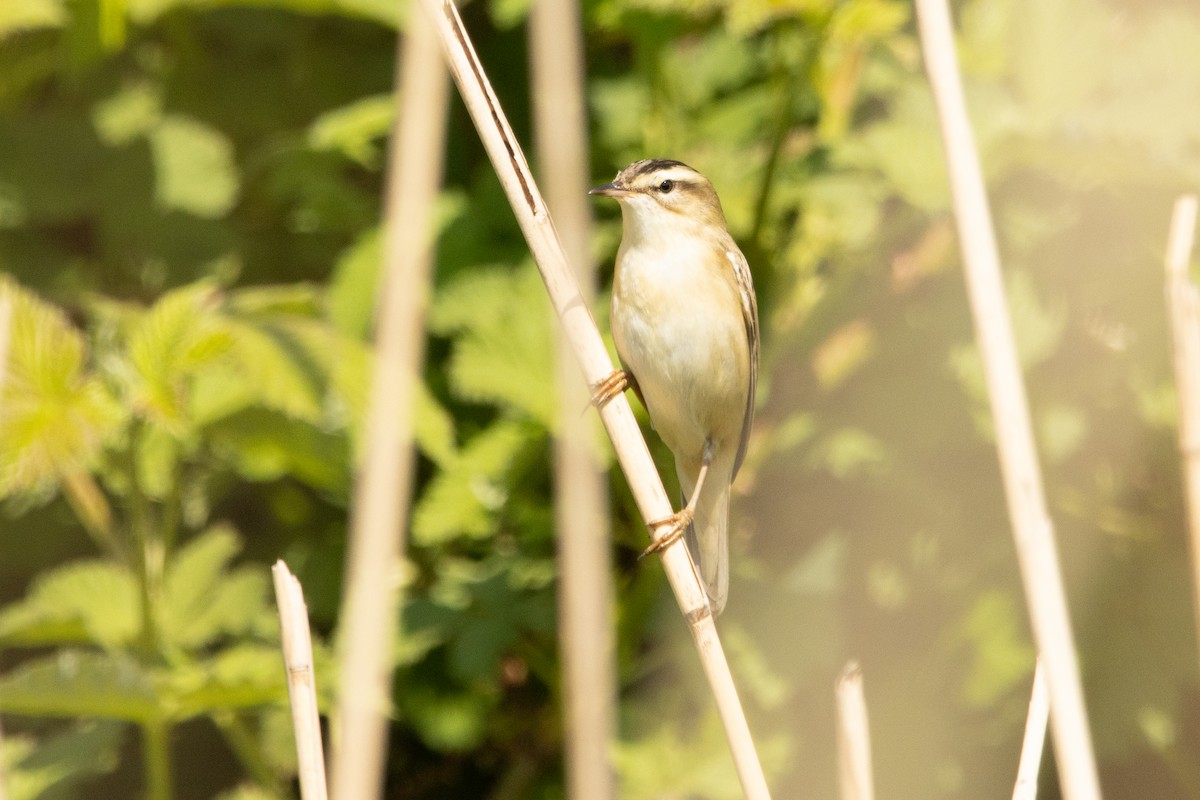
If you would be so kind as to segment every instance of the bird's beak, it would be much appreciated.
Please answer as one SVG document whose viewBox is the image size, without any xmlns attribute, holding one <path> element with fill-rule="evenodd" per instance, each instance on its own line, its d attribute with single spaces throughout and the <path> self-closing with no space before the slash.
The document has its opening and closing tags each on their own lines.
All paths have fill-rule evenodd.
<svg viewBox="0 0 1200 800">
<path fill-rule="evenodd" d="M 593 188 L 589 190 L 589 195 L 596 195 L 610 197 L 617 199 L 631 195 L 634 193 L 615 183 L 607 183 Z"/>
</svg>

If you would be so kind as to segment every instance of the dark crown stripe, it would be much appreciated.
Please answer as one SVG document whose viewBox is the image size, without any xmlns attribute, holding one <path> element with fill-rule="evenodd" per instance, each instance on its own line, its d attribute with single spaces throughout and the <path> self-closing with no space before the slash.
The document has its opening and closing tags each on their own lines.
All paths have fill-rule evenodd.
<svg viewBox="0 0 1200 800">
<path fill-rule="evenodd" d="M 648 174 L 661 169 L 678 166 L 690 169 L 687 165 L 679 161 L 667 159 L 651 159 L 640 162 L 637 166 L 635 170 L 629 177 L 632 178 Z"/>
</svg>

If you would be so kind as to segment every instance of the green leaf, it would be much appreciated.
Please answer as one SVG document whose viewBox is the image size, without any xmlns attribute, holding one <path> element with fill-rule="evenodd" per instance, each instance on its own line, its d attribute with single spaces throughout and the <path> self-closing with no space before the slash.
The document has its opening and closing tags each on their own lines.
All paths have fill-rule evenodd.
<svg viewBox="0 0 1200 800">
<path fill-rule="evenodd" d="M 1012 690 L 1032 672 L 1035 654 L 1024 634 L 1018 605 L 1007 592 L 990 591 L 984 593 L 976 600 L 959 625 L 959 636 L 964 645 L 970 648 L 972 663 L 963 688 L 967 702 L 974 707 L 987 707 Z"/>
<path fill-rule="evenodd" d="M 251 567 L 229 570 L 229 564 L 243 546 L 236 533 L 229 527 L 214 527 L 197 536 L 182 547 L 167 567 L 164 580 L 163 636 L 168 642 L 185 649 L 193 649 L 208 644 L 222 636 L 237 636 L 252 632 L 265 621 L 273 618 L 266 602 L 267 578 L 263 570 Z"/>
<path fill-rule="evenodd" d="M 0 39 L 21 31 L 51 27 L 61 27 L 67 20 L 68 16 L 62 0 L 5 0 L 0 6 Z"/>
<path fill-rule="evenodd" d="M 0 677 L 0 707 L 5 713 L 32 716 L 67 717 L 96 717 L 141 722 L 160 719 L 164 713 L 150 676 L 133 660 L 121 655 L 78 650 L 61 650 L 54 654 L 27 661 Z"/>
<path fill-rule="evenodd" d="M 483 697 L 476 693 L 459 689 L 417 685 L 396 699 L 402 716 L 410 722 L 421 738 L 430 748 L 440 752 L 462 752 L 478 746 L 485 738 L 489 714 L 497 701 L 493 698 Z"/>
<path fill-rule="evenodd" d="M 286 700 L 286 671 L 278 645 L 256 644 L 239 644 L 223 650 L 205 662 L 174 670 L 169 676 L 168 683 L 175 719 L 187 719 L 221 710 L 232 710 L 273 704 Z"/>
<path fill-rule="evenodd" d="M 0 294 L 9 296 L 13 304 L 7 380 L 3 388 L 3 414 L 0 420 L 0 496 L 23 492 L 40 492 L 53 486 L 61 476 L 89 467 L 109 435 L 114 432 L 122 413 L 101 382 L 84 370 L 87 352 L 84 339 L 61 312 L 5 278 L 0 277 Z"/>
<path fill-rule="evenodd" d="M 150 417 L 177 434 L 188 430 L 193 422 L 190 391 L 197 373 L 221 360 L 234 344 L 234 333 L 221 324 L 216 312 L 220 294 L 209 282 L 201 282 L 167 293 L 135 322 L 129 335 L 128 352 L 138 380 L 133 390 L 135 406 Z"/>
<path fill-rule="evenodd" d="M 314 121 L 308 132 L 308 142 L 315 149 L 334 150 L 366 167 L 372 168 L 377 167 L 381 159 L 382 140 L 388 135 L 395 117 L 395 100 L 391 92 L 363 98 L 323 114 Z"/>
<path fill-rule="evenodd" d="M 156 198 L 162 206 L 210 219 L 223 218 L 232 208 L 239 192 L 239 177 L 232 146 L 224 135 L 212 127 L 193 119 L 169 115 L 150 136 L 157 175 Z"/>
<path fill-rule="evenodd" d="M 125 738 L 126 726 L 111 722 L 83 722 L 39 741 L 27 736 L 16 737 L 6 736 L 3 749 L 4 770 L 9 800 L 61 800 L 80 796 L 78 784 L 82 781 L 113 771 L 119 763 L 119 752 Z"/>
<path fill-rule="evenodd" d="M 449 370 L 452 385 L 460 396 L 471 401 L 501 403 L 523 412 L 549 429 L 554 427 L 557 408 L 553 366 L 554 340 L 551 333 L 551 313 L 539 273 L 527 262 L 518 270 L 493 269 L 469 274 L 438 293 L 429 316 L 430 329 L 443 335 L 456 334 Z"/>
<path fill-rule="evenodd" d="M 215 450 L 231 461 L 234 469 L 243 477 L 252 481 L 274 480 L 289 476 L 315 487 L 332 491 L 338 495 L 344 494 L 349 487 L 351 462 L 345 437 L 324 432 L 307 423 L 290 419 L 277 413 L 258 408 L 249 408 L 238 413 L 230 415 L 208 426 L 205 431 Z"/>
<path fill-rule="evenodd" d="M 141 630 L 141 608 L 137 585 L 131 574 L 112 563 L 100 561 L 80 561 L 58 567 L 38 577 L 26 598 L 0 610 L 0 645 L 34 646 L 68 642 L 88 641 L 107 647 L 116 647 L 133 641 Z"/>
<path fill-rule="evenodd" d="M 525 444 L 529 435 L 528 427 L 512 421 L 499 421 L 468 442 L 456 460 L 433 479 L 415 508 L 413 516 L 413 542 L 421 546 L 431 546 L 459 536 L 482 537 L 490 535 L 494 530 L 496 514 L 507 501 L 508 486 L 504 478 L 516 455 Z"/>
<path fill-rule="evenodd" d="M 162 99 L 156 87 L 148 82 L 143 82 L 124 87 L 95 106 L 93 113 L 94 126 L 103 141 L 110 146 L 120 146 L 152 133 L 162 121 Z"/>
<path fill-rule="evenodd" d="M 280 317 L 270 319 L 247 321 L 230 317 L 226 328 L 234 343 L 231 352 L 239 380 L 244 383 L 255 403 L 310 423 L 321 422 L 324 410 L 330 350 L 329 331 L 318 322 L 297 317 Z"/>
</svg>

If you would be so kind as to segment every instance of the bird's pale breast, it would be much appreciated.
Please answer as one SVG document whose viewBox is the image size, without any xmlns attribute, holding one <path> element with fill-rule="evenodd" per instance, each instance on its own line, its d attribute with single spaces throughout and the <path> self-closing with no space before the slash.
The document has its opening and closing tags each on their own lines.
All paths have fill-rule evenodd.
<svg viewBox="0 0 1200 800">
<path fill-rule="evenodd" d="M 741 432 L 748 384 L 749 351 L 741 307 L 732 273 L 724 252 L 694 238 L 681 237 L 666 247 L 622 248 L 618 262 L 612 310 L 612 329 L 619 356 L 638 382 L 656 430 L 671 450 L 689 460 L 698 459 L 708 437 L 722 450 L 736 449 Z"/>
</svg>

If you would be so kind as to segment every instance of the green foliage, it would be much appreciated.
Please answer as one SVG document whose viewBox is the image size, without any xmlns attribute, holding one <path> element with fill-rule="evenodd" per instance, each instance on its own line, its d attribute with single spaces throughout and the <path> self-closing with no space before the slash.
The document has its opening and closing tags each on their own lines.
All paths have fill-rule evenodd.
<svg viewBox="0 0 1200 800">
<path fill-rule="evenodd" d="M 170 729 L 171 758 L 220 778 L 194 795 L 280 798 L 295 766 L 265 568 L 282 555 L 302 576 L 319 639 L 336 636 L 345 522 L 363 435 L 383 247 L 380 189 L 393 104 L 394 38 L 404 7 L 388 0 L 0 0 L 0 292 L 15 301 L 12 346 L 0 408 L 0 496 L 4 501 L 0 698 L 13 797 L 136 796 L 125 768 L 106 778 L 141 732 Z M 879 784 L 898 797 L 964 800 L 1010 784 L 1033 657 L 995 460 L 985 386 L 963 291 L 942 150 L 908 4 L 895 0 L 600 0 L 584 7 L 594 176 L 604 179 L 636 157 L 679 157 L 711 176 L 756 276 L 765 340 L 754 442 L 735 488 L 733 601 L 720 626 L 777 797 L 834 795 L 831 683 L 848 657 L 864 664 Z M 970 0 L 955 7 L 967 95 L 992 201 L 1012 313 L 1062 554 L 1108 797 L 1188 798 L 1200 784 L 1188 701 L 1197 692 L 1174 437 L 1175 415 L 1157 264 L 1171 197 L 1197 183 L 1198 73 L 1183 68 L 1200 45 L 1200 15 L 1177 2 L 1116 6 L 1103 0 Z M 561 796 L 561 670 L 557 653 L 550 444 L 558 415 L 551 313 L 501 189 L 460 112 L 454 112 L 445 188 L 437 204 L 438 276 L 423 292 L 430 336 L 425 368 L 412 378 L 418 452 L 395 676 L 390 797 Z M 657 568 L 632 559 L 645 536 L 620 479 L 614 480 L 622 730 L 614 755 L 623 797 L 739 796 L 724 744 Z M 524 141 L 526 0 L 499 0 L 465 13 L 479 56 Z M 197 765 L 191 744 L 200 725 L 224 735 L 237 761 Z M 611 210 L 600 206 L 594 251 L 609 264 L 620 233 Z M 318 641 L 322 703 L 335 684 Z"/>
</svg>

